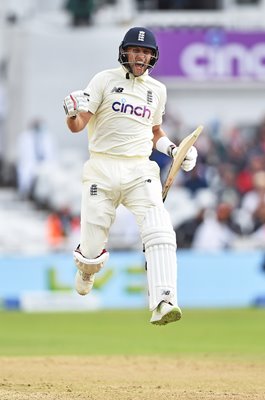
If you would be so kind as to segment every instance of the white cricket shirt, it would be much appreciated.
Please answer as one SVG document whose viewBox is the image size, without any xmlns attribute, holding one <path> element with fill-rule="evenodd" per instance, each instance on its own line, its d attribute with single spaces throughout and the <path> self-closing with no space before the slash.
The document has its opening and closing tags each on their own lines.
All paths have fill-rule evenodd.
<svg viewBox="0 0 265 400">
<path fill-rule="evenodd" d="M 89 135 L 89 146 L 90 152 L 101 153 L 116 156 L 125 156 L 129 157 L 138 156 L 150 156 L 153 146 L 152 139 L 153 137 L 152 126 L 162 124 L 162 117 L 165 111 L 166 95 L 166 89 L 165 85 L 149 76 L 147 71 L 141 77 L 135 77 L 122 67 L 115 69 L 106 70 L 95 75 L 90 82 L 84 91 L 89 94 L 89 111 L 94 114 L 90 120 L 88 125 Z"/>
</svg>

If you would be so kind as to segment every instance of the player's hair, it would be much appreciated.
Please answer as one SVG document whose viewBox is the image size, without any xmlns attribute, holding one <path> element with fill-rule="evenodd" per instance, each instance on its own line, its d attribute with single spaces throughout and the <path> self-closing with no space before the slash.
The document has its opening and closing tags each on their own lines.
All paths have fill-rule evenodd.
<svg viewBox="0 0 265 400">
<path fill-rule="evenodd" d="M 119 47 L 119 54 L 118 61 L 123 65 L 131 72 L 129 67 L 127 54 L 125 49 L 131 46 L 142 47 L 147 48 L 152 50 L 153 52 L 150 62 L 147 68 L 149 69 L 153 68 L 158 60 L 159 56 L 159 52 L 155 37 L 153 33 L 149 29 L 142 27 L 135 27 L 130 29 L 125 35 Z"/>
</svg>

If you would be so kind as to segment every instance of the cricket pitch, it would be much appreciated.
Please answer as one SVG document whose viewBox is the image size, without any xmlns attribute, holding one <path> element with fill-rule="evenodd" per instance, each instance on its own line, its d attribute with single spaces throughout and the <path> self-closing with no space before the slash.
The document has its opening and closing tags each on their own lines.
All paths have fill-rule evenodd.
<svg viewBox="0 0 265 400">
<path fill-rule="evenodd" d="M 225 400 L 264 400 L 265 386 L 264 374 L 265 364 L 262 360 L 258 362 L 225 358 L 215 359 L 210 358 L 206 355 L 193 358 L 181 355 L 172 357 L 144 356 L 86 356 L 82 357 L 68 356 L 22 357 L 0 357 L 0 400 L 31 400 L 35 399 L 58 400 L 163 400 L 177 399 L 194 400 L 208 400 L 212 399 Z"/>
</svg>

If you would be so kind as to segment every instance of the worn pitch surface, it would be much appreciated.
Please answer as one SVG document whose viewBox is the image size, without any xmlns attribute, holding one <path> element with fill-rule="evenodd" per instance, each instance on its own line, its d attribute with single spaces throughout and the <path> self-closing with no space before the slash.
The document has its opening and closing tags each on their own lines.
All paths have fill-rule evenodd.
<svg viewBox="0 0 265 400">
<path fill-rule="evenodd" d="M 255 399 L 265 400 L 265 382 L 264 377 L 265 363 L 255 363 L 249 362 L 206 359 L 208 358 L 176 357 L 109 356 L 86 357 L 39 357 L 23 358 L 11 357 L 1 358 L 0 399 L 5 400 L 31 400 L 35 399 L 62 400 L 86 399 L 95 400 L 127 400 L 144 399 L 148 400 L 175 399 L 197 400 L 201 399 L 236 400 Z"/>
</svg>

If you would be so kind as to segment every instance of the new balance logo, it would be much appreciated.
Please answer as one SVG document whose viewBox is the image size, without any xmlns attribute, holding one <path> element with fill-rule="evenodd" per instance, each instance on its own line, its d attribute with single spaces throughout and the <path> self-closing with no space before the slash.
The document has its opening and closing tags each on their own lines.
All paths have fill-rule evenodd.
<svg viewBox="0 0 265 400">
<path fill-rule="evenodd" d="M 163 290 L 162 293 L 162 295 L 166 295 L 166 296 L 170 295 L 170 290 Z"/>
<path fill-rule="evenodd" d="M 97 185 L 96 184 L 92 184 L 90 187 L 90 195 L 93 196 L 97 195 Z"/>
<path fill-rule="evenodd" d="M 138 36 L 138 41 L 144 41 L 145 39 L 145 31 L 139 31 Z"/>
<path fill-rule="evenodd" d="M 125 88 L 119 87 L 114 87 L 111 92 L 112 93 L 122 93 L 124 89 Z"/>
</svg>

